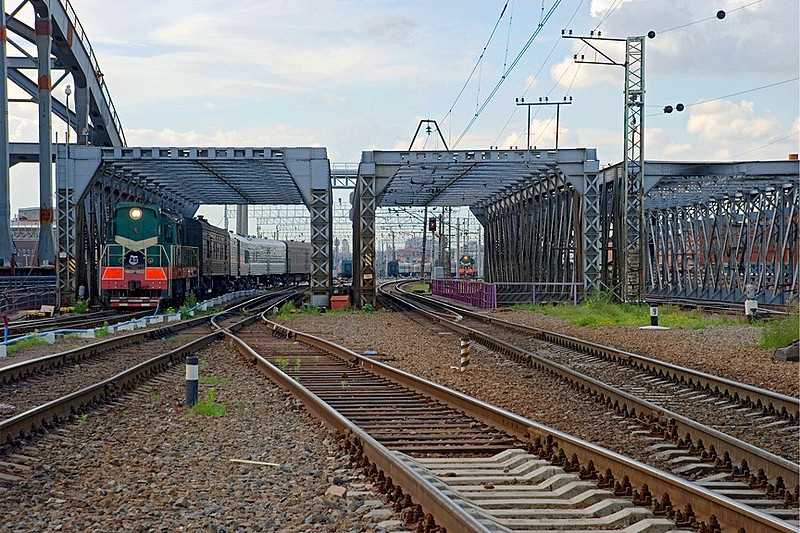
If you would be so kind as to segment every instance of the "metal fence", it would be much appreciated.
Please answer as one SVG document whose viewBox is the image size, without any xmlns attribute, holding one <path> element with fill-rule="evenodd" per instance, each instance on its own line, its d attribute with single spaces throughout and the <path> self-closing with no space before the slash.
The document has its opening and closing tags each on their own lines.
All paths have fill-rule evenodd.
<svg viewBox="0 0 800 533">
<path fill-rule="evenodd" d="M 431 290 L 432 294 L 469 304 L 475 307 L 487 309 L 523 303 L 566 302 L 577 304 L 579 288 L 583 285 L 578 282 L 510 282 L 488 283 L 476 280 L 452 279 L 432 279 L 431 284 Z"/>
<path fill-rule="evenodd" d="M 56 276 L 0 276 L 0 312 L 5 312 L 23 309 L 37 309 L 44 305 L 54 305 L 56 290 Z"/>
<path fill-rule="evenodd" d="M 431 279 L 431 293 L 435 295 L 444 297 L 465 303 L 479 308 L 490 309 L 496 307 L 497 302 L 496 298 L 495 285 L 493 284 L 475 280 L 455 279 Z"/>
<path fill-rule="evenodd" d="M 583 283 L 576 282 L 499 282 L 494 284 L 496 288 L 496 306 L 505 306 L 523 303 L 531 303 L 529 304 L 556 302 L 571 302 L 574 306 L 578 301 L 578 292 Z"/>
</svg>

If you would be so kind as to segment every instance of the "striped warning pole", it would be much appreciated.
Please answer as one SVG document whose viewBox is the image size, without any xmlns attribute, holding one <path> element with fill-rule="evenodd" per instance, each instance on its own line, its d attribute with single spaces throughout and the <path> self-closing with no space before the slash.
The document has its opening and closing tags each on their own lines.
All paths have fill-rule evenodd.
<svg viewBox="0 0 800 533">
<path fill-rule="evenodd" d="M 462 337 L 460 340 L 460 371 L 463 372 L 469 364 L 470 341 L 469 337 Z"/>
<path fill-rule="evenodd" d="M 199 366 L 199 359 L 195 356 L 188 356 L 186 359 L 186 405 L 190 407 L 194 406 L 197 402 L 198 398 Z"/>
</svg>

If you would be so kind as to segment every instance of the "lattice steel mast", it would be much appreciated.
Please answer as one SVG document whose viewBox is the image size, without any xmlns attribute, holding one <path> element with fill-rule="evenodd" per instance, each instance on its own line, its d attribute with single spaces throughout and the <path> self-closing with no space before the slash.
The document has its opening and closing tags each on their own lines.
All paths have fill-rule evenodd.
<svg viewBox="0 0 800 533">
<path fill-rule="evenodd" d="M 624 102 L 624 126 L 623 173 L 615 178 L 614 227 L 615 252 L 623 257 L 614 260 L 617 268 L 615 285 L 620 287 L 620 298 L 625 301 L 641 301 L 643 281 L 643 256 L 644 198 L 644 111 L 645 99 L 644 36 L 635 36 L 624 39 L 602 38 L 600 32 L 590 32 L 590 36 L 574 36 L 569 34 L 561 37 L 579 39 L 601 56 L 599 60 L 586 60 L 584 55 L 574 57 L 576 63 L 622 66 L 625 70 Z M 592 41 L 624 42 L 626 46 L 626 60 L 621 63 L 613 59 L 594 45 Z M 656 33 L 651 31 L 646 37 L 654 38 Z"/>
</svg>

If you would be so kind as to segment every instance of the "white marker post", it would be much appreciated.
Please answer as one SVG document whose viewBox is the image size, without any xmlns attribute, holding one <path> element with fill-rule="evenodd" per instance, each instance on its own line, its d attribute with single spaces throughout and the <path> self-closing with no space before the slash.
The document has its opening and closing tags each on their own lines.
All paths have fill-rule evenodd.
<svg viewBox="0 0 800 533">
<path fill-rule="evenodd" d="M 197 402 L 198 398 L 199 370 L 199 362 L 197 356 L 186 356 L 186 405 L 190 407 L 194 406 Z"/>
</svg>

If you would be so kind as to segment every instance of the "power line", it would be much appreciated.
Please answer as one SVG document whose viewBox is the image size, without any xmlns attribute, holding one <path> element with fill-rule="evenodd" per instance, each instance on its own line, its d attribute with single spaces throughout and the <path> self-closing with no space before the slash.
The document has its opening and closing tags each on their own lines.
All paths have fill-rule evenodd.
<svg viewBox="0 0 800 533">
<path fill-rule="evenodd" d="M 507 0 L 504 5 L 499 16 L 487 41 L 483 48 L 481 53 L 476 63 L 455 99 L 451 105 L 449 110 L 440 122 L 443 124 L 448 117 L 452 115 L 453 109 L 459 100 L 470 81 L 475 72 L 481 64 L 487 49 L 491 42 L 496 32 L 499 25 L 505 14 L 508 4 L 508 0 Z"/>
<path fill-rule="evenodd" d="M 733 155 L 729 157 L 732 159 L 737 157 L 755 152 L 767 147 L 778 143 L 784 140 L 799 134 L 800 130 L 796 130 L 784 136 L 776 139 L 770 142 L 748 151 L 739 153 Z"/>
<path fill-rule="evenodd" d="M 681 25 L 671 28 L 663 30 L 658 30 L 657 33 L 662 34 L 694 25 L 703 22 L 717 18 L 720 19 L 725 17 L 725 11 L 721 11 L 717 14 Z M 755 1 L 733 9 L 727 11 L 727 13 L 731 13 L 751 6 L 759 3 L 764 0 L 755 0 Z M 719 16 L 719 13 L 722 13 L 722 17 Z"/>
<path fill-rule="evenodd" d="M 795 77 L 793 78 L 761 86 L 721 96 L 699 101 L 694 103 L 684 105 L 685 108 L 696 106 L 740 95 L 754 92 L 780 85 L 800 80 L 800 77 Z M 646 117 L 659 116 L 664 113 L 653 113 Z M 652 106 L 655 107 L 664 107 L 662 106 Z"/>
<path fill-rule="evenodd" d="M 513 62 L 503 74 L 489 95 L 474 115 L 470 122 L 462 132 L 459 137 L 453 145 L 453 147 L 457 146 L 472 126 L 494 96 L 512 71 L 519 62 L 527 50 L 544 27 L 552 15 L 560 4 L 561 0 L 556 0 L 533 32 L 527 42 L 518 54 Z"/>
</svg>

